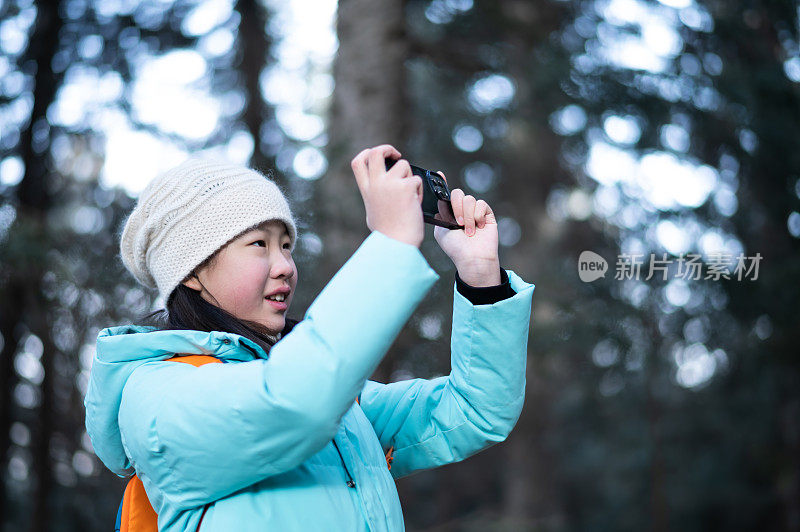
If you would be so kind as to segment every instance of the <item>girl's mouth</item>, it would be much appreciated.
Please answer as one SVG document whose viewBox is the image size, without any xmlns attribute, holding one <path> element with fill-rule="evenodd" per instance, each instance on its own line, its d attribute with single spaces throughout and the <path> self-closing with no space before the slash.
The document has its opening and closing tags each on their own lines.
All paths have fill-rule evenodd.
<svg viewBox="0 0 800 532">
<path fill-rule="evenodd" d="M 271 300 L 267 298 L 265 298 L 265 299 L 271 306 L 277 310 L 286 310 L 289 306 L 285 303 L 287 302 L 282 302 Z"/>
</svg>

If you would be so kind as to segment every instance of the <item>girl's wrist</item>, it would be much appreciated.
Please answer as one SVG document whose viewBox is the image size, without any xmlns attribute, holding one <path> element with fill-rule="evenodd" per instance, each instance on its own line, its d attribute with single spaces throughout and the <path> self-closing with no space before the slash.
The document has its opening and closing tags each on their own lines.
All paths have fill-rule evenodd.
<svg viewBox="0 0 800 532">
<path fill-rule="evenodd" d="M 473 287 L 483 287 L 496 286 L 501 284 L 501 277 L 499 259 L 485 261 L 476 261 L 464 264 L 457 265 L 457 271 L 460 278 L 463 282 Z"/>
</svg>

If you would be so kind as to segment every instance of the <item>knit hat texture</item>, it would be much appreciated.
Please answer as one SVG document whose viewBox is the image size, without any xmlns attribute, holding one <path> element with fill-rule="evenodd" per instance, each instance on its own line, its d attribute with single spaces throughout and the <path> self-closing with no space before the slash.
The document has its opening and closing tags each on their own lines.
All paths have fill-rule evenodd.
<svg viewBox="0 0 800 532">
<path fill-rule="evenodd" d="M 121 236 L 120 249 L 124 265 L 140 283 L 150 288 L 156 288 L 165 302 L 171 293 L 196 267 L 239 234 L 265 221 L 280 220 L 286 224 L 293 249 L 296 241 L 296 227 L 288 202 L 277 185 L 259 172 L 243 166 L 197 158 L 192 158 L 159 175 L 145 187 L 126 222 Z"/>
</svg>

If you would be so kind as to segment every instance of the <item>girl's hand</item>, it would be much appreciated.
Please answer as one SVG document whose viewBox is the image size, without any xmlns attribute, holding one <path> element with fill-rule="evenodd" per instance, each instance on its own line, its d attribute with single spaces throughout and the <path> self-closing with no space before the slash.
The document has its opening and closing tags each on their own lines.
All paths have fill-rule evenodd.
<svg viewBox="0 0 800 532">
<path fill-rule="evenodd" d="M 444 252 L 450 257 L 457 269 L 460 278 L 469 285 L 475 287 L 496 286 L 501 282 L 498 249 L 498 231 L 495 216 L 490 206 L 483 200 L 476 200 L 472 195 L 465 195 L 461 189 L 452 189 L 451 194 L 451 202 L 454 214 L 459 225 L 464 225 L 464 230 L 459 229 L 451 230 L 437 226 L 434 229 L 434 237 Z"/>
<path fill-rule="evenodd" d="M 381 145 L 361 152 L 350 162 L 366 209 L 366 222 L 369 229 L 380 232 L 391 238 L 419 247 L 424 239 L 424 223 L 421 206 L 423 196 L 422 181 L 420 177 L 413 174 L 408 162 L 401 159 L 387 172 L 384 160 L 388 157 L 400 159 L 400 152 L 390 145 Z"/>
</svg>

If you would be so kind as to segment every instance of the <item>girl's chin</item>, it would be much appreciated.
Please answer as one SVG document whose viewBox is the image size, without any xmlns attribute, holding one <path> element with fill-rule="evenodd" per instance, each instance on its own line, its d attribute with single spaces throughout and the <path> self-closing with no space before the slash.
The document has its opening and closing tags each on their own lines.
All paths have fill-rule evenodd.
<svg viewBox="0 0 800 532">
<path fill-rule="evenodd" d="M 265 327 L 272 335 L 276 335 L 284 329 L 285 325 L 285 320 L 282 315 L 278 317 L 273 317 L 272 319 L 264 320 L 259 320 L 259 323 Z"/>
</svg>

